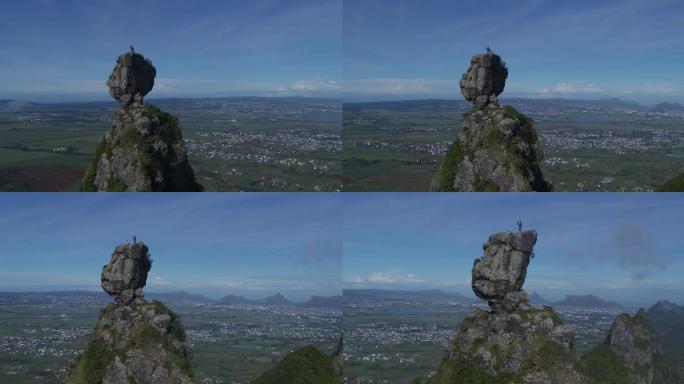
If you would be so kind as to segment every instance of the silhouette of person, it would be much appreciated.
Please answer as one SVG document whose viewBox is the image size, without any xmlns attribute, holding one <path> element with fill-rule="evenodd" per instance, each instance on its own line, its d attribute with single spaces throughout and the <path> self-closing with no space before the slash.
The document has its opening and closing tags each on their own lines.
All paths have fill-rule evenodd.
<svg viewBox="0 0 684 384">
<path fill-rule="evenodd" d="M 132 54 L 133 53 L 135 52 L 134 49 L 134 48 L 131 44 L 130 46 L 130 50 Z"/>
<path fill-rule="evenodd" d="M 486 53 L 492 53 L 492 51 L 488 45 L 486 48 Z"/>
<path fill-rule="evenodd" d="M 517 224 L 518 230 L 520 233 L 522 229 L 522 221 L 519 220 L 516 224 Z"/>
<path fill-rule="evenodd" d="M 137 236 L 133 235 L 133 242 L 135 245 L 136 241 L 136 237 Z"/>
</svg>

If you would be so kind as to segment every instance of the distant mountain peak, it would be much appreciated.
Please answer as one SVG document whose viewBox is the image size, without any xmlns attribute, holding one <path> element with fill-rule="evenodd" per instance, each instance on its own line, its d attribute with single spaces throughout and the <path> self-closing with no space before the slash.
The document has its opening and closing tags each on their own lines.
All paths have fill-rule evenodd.
<svg viewBox="0 0 684 384">
<path fill-rule="evenodd" d="M 560 306 L 571 306 L 584 307 L 607 308 L 620 308 L 624 306 L 618 303 L 605 300 L 595 295 L 591 294 L 581 295 L 577 295 L 567 294 L 565 299 L 559 302 L 555 303 L 555 305 Z"/>
<path fill-rule="evenodd" d="M 273 305 L 289 305 L 293 304 L 280 293 L 279 292 L 277 293 L 260 300 L 261 303 Z"/>
<path fill-rule="evenodd" d="M 652 107 L 652 110 L 658 112 L 684 112 L 684 106 L 676 102 L 661 102 Z"/>
<path fill-rule="evenodd" d="M 529 300 L 531 304 L 535 304 L 540 305 L 548 304 L 551 303 L 539 294 L 539 293 L 535 291 L 529 296 Z"/>
</svg>

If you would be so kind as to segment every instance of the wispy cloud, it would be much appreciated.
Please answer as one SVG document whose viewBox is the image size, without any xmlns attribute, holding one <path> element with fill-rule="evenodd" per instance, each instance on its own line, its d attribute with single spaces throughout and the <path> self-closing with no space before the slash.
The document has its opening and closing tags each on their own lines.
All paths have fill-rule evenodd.
<svg viewBox="0 0 684 384">
<path fill-rule="evenodd" d="M 399 96 L 412 95 L 445 95 L 458 93 L 457 79 L 434 79 L 412 78 L 368 78 L 366 79 L 359 79 L 345 80 L 344 85 L 344 91 L 345 95 L 395 95 Z"/>
</svg>

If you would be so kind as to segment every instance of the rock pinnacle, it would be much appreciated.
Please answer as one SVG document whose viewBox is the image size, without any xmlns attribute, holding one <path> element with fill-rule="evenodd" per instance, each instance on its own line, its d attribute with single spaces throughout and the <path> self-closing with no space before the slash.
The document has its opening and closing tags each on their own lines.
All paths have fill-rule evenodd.
<svg viewBox="0 0 684 384">
<path fill-rule="evenodd" d="M 522 289 L 527 273 L 527 269 L 534 246 L 537 240 L 537 233 L 533 230 L 519 232 L 502 232 L 491 235 L 483 245 L 484 256 L 475 260 L 472 271 L 472 289 L 477 296 L 487 301 L 494 312 L 511 312 L 515 310 L 522 304 L 528 304 L 528 294 Z"/>
</svg>

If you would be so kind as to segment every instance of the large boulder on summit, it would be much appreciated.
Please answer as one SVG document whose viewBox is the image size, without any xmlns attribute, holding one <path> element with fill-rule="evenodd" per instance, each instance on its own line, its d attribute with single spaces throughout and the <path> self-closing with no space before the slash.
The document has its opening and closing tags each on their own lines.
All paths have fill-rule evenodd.
<svg viewBox="0 0 684 384">
<path fill-rule="evenodd" d="M 110 295 L 115 296 L 116 301 L 126 304 L 131 303 L 135 297 L 142 297 L 142 288 L 145 286 L 148 273 L 151 268 L 151 261 L 147 246 L 139 241 L 135 243 L 117 246 L 108 264 L 104 266 L 101 275 L 101 283 L 103 290 Z"/>
<path fill-rule="evenodd" d="M 574 329 L 564 324 L 551 307 L 545 306 L 540 310 L 527 305 L 527 294 L 522 290 L 531 254 L 538 235 L 533 230 L 518 233 L 504 232 L 491 235 L 483 247 L 486 254 L 474 263 L 472 286 L 476 295 L 488 301 L 494 311 L 490 312 L 477 308 L 464 319 L 459 330 L 449 346 L 449 353 L 438 369 L 432 384 L 518 383 L 537 384 L 580 384 L 587 383 L 585 376 L 576 368 L 574 337 Z"/>
<path fill-rule="evenodd" d="M 476 55 L 472 57 L 470 66 L 462 76 L 460 83 L 461 92 L 465 99 L 474 104 L 475 107 L 482 108 L 488 104 L 497 102 L 497 96 L 503 92 L 508 74 L 508 70 L 505 64 L 498 55 L 489 52 L 481 55 Z"/>
<path fill-rule="evenodd" d="M 85 191 L 197 191 L 202 189 L 195 179 L 195 175 L 188 161 L 180 126 L 176 117 L 153 106 L 143 104 L 143 98 L 152 88 L 156 71 L 153 65 L 140 54 L 130 52 L 120 56 L 114 69 L 107 83 L 110 89 L 110 94 L 121 104 L 121 110 L 117 112 L 111 128 L 97 147 L 95 155 L 79 189 Z"/>
<path fill-rule="evenodd" d="M 131 51 L 120 55 L 117 60 L 116 66 L 108 79 L 107 83 L 110 95 L 116 99 L 123 108 L 135 102 L 142 104 L 143 97 L 153 89 L 156 72 L 156 68 L 152 65 L 151 61 L 140 54 L 135 53 Z"/>
<path fill-rule="evenodd" d="M 453 143 L 445 155 L 431 183 L 431 191 L 551 191 L 551 185 L 543 178 L 539 165 L 544 157 L 532 119 L 520 113 L 510 106 L 498 106 L 497 97 L 503 90 L 508 71 L 498 55 L 490 52 L 472 57 L 470 67 L 463 76 L 460 83 L 461 91 L 465 98 L 473 103 L 471 110 L 464 113 L 462 126 Z"/>
<path fill-rule="evenodd" d="M 68 379 L 69 384 L 89 384 L 94 383 L 117 384 L 192 384 L 191 360 L 192 354 L 183 326 L 178 315 L 157 301 L 148 302 L 143 299 L 142 291 L 150 265 L 148 249 L 142 242 L 117 246 L 110 262 L 102 271 L 102 286 L 105 291 L 116 297 L 116 302 L 108 305 L 102 309 L 90 340 L 75 364 Z"/>
<path fill-rule="evenodd" d="M 487 300 L 491 308 L 496 312 L 513 311 L 522 303 L 528 303 L 528 296 L 522 289 L 525 280 L 530 259 L 537 237 L 536 230 L 515 233 L 511 232 L 502 232 L 491 235 L 483 245 L 484 256 L 475 260 L 472 271 L 472 288 L 475 294 L 482 299 Z"/>
</svg>

